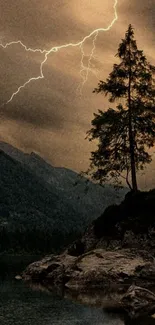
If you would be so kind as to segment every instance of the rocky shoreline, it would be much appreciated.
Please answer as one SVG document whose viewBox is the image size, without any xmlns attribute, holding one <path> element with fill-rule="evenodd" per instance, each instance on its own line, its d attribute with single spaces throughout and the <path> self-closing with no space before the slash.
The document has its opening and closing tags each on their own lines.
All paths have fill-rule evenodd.
<svg viewBox="0 0 155 325">
<path fill-rule="evenodd" d="M 23 278 L 28 281 L 32 281 L 52 284 L 56 286 L 63 285 L 72 290 L 79 290 L 84 291 L 91 288 L 104 288 L 108 286 L 112 287 L 118 285 L 128 287 L 134 283 L 139 286 L 147 287 L 154 285 L 155 273 L 155 263 L 151 257 L 146 258 L 144 252 L 137 256 L 129 250 L 107 251 L 103 249 L 95 249 L 77 257 L 65 253 L 56 256 L 52 255 L 46 257 L 40 261 L 35 262 L 29 265 L 23 273 Z"/>
<path fill-rule="evenodd" d="M 96 220 L 86 231 L 83 237 L 74 243 L 65 251 L 59 255 L 53 255 L 47 256 L 40 261 L 35 262 L 28 266 L 21 276 L 25 280 L 40 283 L 47 287 L 59 287 L 74 292 L 86 292 L 90 290 L 100 290 L 113 296 L 118 308 L 122 308 L 128 313 L 130 317 L 134 318 L 155 312 L 155 297 L 154 293 L 155 283 L 155 250 L 155 227 L 154 223 L 155 207 L 154 192 L 138 194 L 136 195 L 127 195 L 124 201 L 118 206 L 113 206 L 106 209 L 103 215 Z M 151 209 L 149 217 L 144 218 L 150 205 L 152 205 L 153 211 Z"/>
<path fill-rule="evenodd" d="M 47 287 L 63 288 L 75 292 L 85 293 L 89 290 L 101 290 L 106 293 L 111 294 L 111 305 L 115 306 L 119 309 L 123 308 L 125 310 L 132 316 L 136 317 L 142 314 L 142 313 L 147 314 L 150 310 L 155 312 L 155 295 L 151 292 L 149 296 L 149 305 L 145 290 L 154 286 L 155 272 L 155 264 L 151 257 L 146 258 L 144 252 L 137 256 L 129 250 L 107 251 L 103 249 L 96 249 L 77 257 L 65 253 L 56 256 L 52 255 L 46 257 L 40 261 L 35 262 L 29 265 L 23 273 L 22 278 L 27 281 L 31 281 L 39 283 Z M 133 293 L 137 287 L 140 288 L 134 295 Z M 139 300 L 139 290 L 141 290 L 141 297 Z M 143 299 L 142 298 L 142 293 L 144 294 Z M 137 298 L 138 300 L 138 308 L 137 305 Z M 130 299 L 132 295 L 133 299 Z"/>
</svg>

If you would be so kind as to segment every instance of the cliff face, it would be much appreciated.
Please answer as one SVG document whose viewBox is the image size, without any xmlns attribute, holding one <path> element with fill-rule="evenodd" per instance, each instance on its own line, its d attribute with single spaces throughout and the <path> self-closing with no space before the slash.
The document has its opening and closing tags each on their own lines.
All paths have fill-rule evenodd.
<svg viewBox="0 0 155 325">
<path fill-rule="evenodd" d="M 68 252 L 72 255 L 79 255 L 88 251 L 96 248 L 113 249 L 130 248 L 128 249 L 144 250 L 154 255 L 155 253 L 155 190 L 152 190 L 148 192 L 139 192 L 136 194 L 131 193 L 126 194 L 124 201 L 119 205 L 112 205 L 105 209 L 104 213 L 100 217 L 93 221 L 91 225 L 87 229 L 83 237 L 74 243 L 68 248 Z"/>
</svg>

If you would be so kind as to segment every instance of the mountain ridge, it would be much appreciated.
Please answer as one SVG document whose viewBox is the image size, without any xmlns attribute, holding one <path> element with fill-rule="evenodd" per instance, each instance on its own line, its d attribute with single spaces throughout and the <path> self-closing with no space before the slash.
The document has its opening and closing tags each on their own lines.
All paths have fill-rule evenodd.
<svg viewBox="0 0 155 325">
<path fill-rule="evenodd" d="M 86 192 L 86 178 L 79 178 L 77 172 L 60 167 L 54 167 L 35 154 L 25 154 L 18 149 L 0 142 L 0 166 L 3 171 L 0 175 L 0 215 L 1 219 L 0 229 L 4 228 L 3 233 L 10 233 L 13 238 L 12 242 L 17 242 L 15 234 L 16 232 L 20 238 L 25 235 L 25 242 L 28 241 L 28 233 L 32 232 L 33 227 L 33 236 L 37 237 L 39 233 L 43 241 L 47 241 L 42 237 L 48 237 L 50 244 L 42 244 L 50 250 L 55 246 L 61 246 L 80 235 L 90 223 L 102 213 L 107 205 L 120 201 L 124 195 L 125 191 L 123 189 L 116 198 L 116 193 L 112 187 L 101 188 L 100 186 L 89 181 L 89 187 Z M 35 248 L 41 249 L 41 244 L 36 240 Z M 1 227 L 6 221 L 10 226 Z M 14 236 L 11 231 L 11 226 L 14 230 Z M 20 235 L 18 229 L 19 224 L 21 231 Z M 22 245 L 18 243 L 14 246 Z M 11 153 L 9 155 L 9 148 Z"/>
</svg>

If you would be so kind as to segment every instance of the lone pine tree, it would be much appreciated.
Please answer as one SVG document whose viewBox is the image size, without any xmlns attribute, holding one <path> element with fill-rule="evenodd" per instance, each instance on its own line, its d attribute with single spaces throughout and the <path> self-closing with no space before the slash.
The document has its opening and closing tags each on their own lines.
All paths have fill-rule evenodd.
<svg viewBox="0 0 155 325">
<path fill-rule="evenodd" d="M 99 110 L 98 114 L 94 113 L 94 118 L 91 123 L 93 127 L 86 133 L 90 141 L 97 139 L 98 143 L 97 150 L 91 153 L 91 158 L 90 169 L 93 179 L 97 179 L 101 183 L 112 180 L 117 184 L 121 183 L 120 178 L 121 176 L 125 178 L 128 185 L 132 190 L 137 191 L 137 170 L 143 170 L 145 164 L 150 163 L 152 159 L 148 149 L 154 146 L 155 138 L 155 78 L 154 80 L 155 67 L 148 62 L 142 50 L 138 50 L 136 41 L 134 38 L 134 30 L 130 24 L 124 37 L 120 44 L 116 56 L 120 59 L 120 64 L 114 64 L 113 69 L 106 81 L 100 81 L 97 88 L 92 92 L 99 93 L 103 93 L 109 96 L 109 102 L 113 103 L 117 100 L 117 105 L 115 109 L 111 108 L 103 111 Z M 126 176 L 123 175 L 125 171 Z"/>
</svg>

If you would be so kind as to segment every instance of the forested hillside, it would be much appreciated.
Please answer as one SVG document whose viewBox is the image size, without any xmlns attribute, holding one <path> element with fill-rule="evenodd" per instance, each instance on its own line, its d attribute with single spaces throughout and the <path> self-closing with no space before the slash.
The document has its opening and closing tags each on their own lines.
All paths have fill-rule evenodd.
<svg viewBox="0 0 155 325">
<path fill-rule="evenodd" d="M 61 168 L 54 168 L 48 164 L 38 156 L 34 154 L 30 155 L 26 155 L 25 163 L 20 157 L 24 157 L 24 153 L 19 154 L 18 159 L 13 158 L 13 155 L 7 153 L 2 150 L 0 152 L 0 214 L 0 251 L 11 250 L 42 251 L 44 252 L 57 250 L 66 245 L 79 236 L 85 229 L 90 222 L 97 217 L 110 202 L 115 202 L 120 200 L 124 193 L 124 190 L 118 195 L 113 188 L 108 187 L 104 189 L 97 185 L 90 182 L 86 190 L 85 179 L 79 179 L 77 174 L 73 171 Z"/>
</svg>

